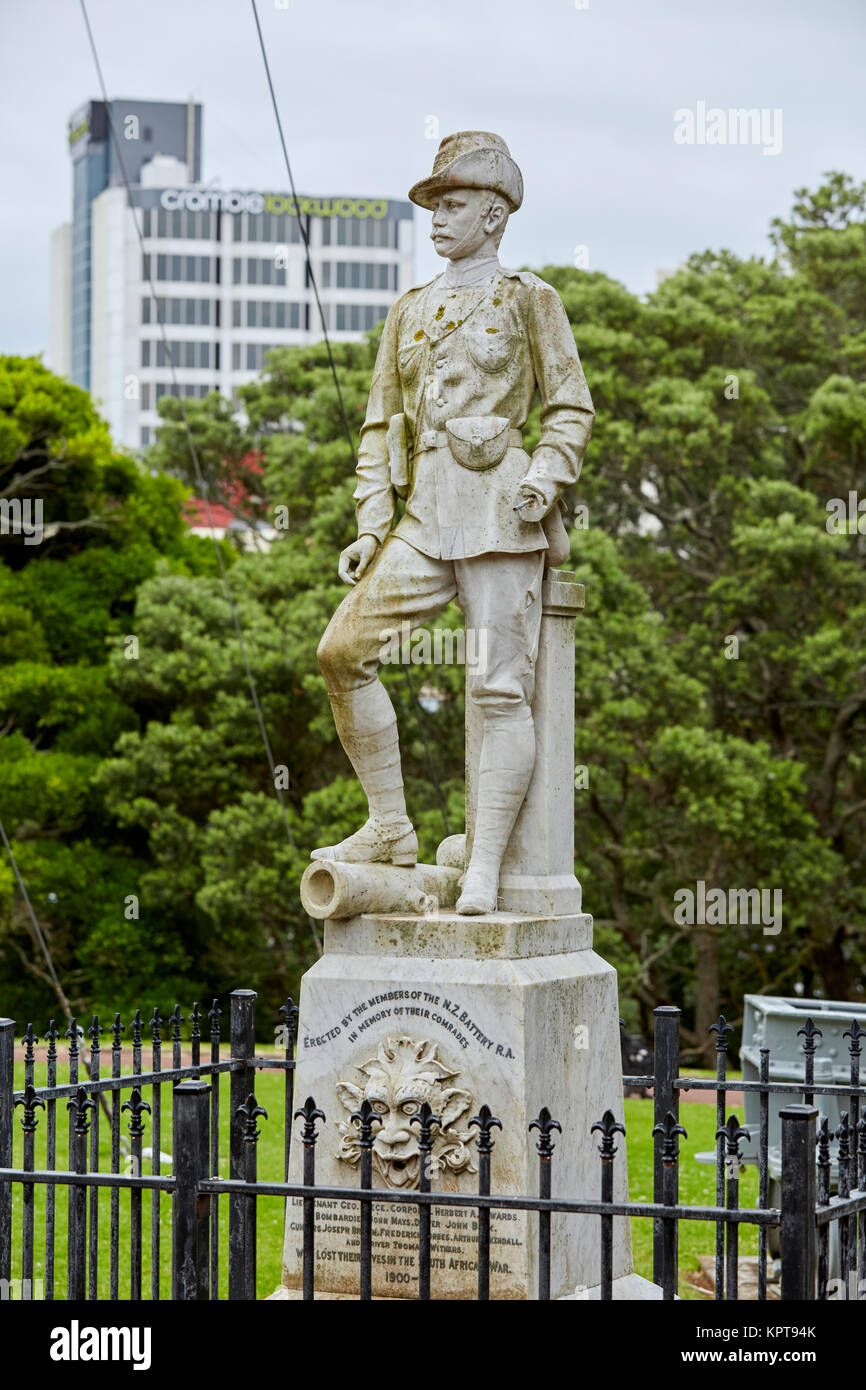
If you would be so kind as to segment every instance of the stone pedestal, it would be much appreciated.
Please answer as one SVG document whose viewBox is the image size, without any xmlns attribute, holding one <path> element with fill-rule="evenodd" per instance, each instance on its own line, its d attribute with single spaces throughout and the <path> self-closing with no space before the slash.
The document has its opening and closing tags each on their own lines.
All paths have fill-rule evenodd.
<svg viewBox="0 0 866 1390">
<path fill-rule="evenodd" d="M 434 1191 L 477 1192 L 475 1135 L 467 1123 L 485 1103 L 501 1121 L 492 1157 L 492 1191 L 513 1194 L 538 1192 L 538 1155 L 527 1125 L 545 1105 L 562 1126 L 552 1161 L 553 1193 L 594 1196 L 600 1189 L 600 1161 L 590 1127 L 609 1107 L 623 1119 L 615 972 L 588 947 L 592 922 L 584 916 L 547 920 L 502 913 L 472 920 L 442 913 L 418 921 L 406 916 L 370 914 L 326 926 L 325 954 L 304 977 L 301 989 L 296 1104 L 312 1095 L 326 1116 L 316 1150 L 316 1181 L 331 1185 L 358 1184 L 358 1168 L 349 1118 L 365 1096 L 385 1111 L 381 1142 L 377 1139 L 375 1186 L 417 1189 L 416 1126 L 410 1126 L 411 1113 L 425 1098 L 446 1123 L 434 1146 Z M 417 1210 L 408 1202 L 374 1208 L 373 1294 L 413 1297 L 417 1294 Z M 537 1217 L 533 1214 L 492 1213 L 491 1298 L 530 1300 L 537 1294 Z M 440 1208 L 433 1212 L 432 1298 L 473 1300 L 477 1292 L 475 1213 Z M 356 1203 L 317 1203 L 316 1289 L 352 1295 L 358 1291 L 359 1217 Z M 599 1281 L 598 1217 L 552 1216 L 552 1297 L 568 1296 Z M 298 1288 L 302 1277 L 300 1201 L 287 1206 L 284 1285 Z M 627 1222 L 616 1222 L 614 1277 L 631 1273 L 631 1253 Z M 293 1143 L 290 1181 L 301 1181 L 303 1148 Z M 618 1157 L 618 1198 L 625 1199 L 625 1152 Z"/>
<path fill-rule="evenodd" d="M 549 572 L 543 583 L 541 631 L 533 706 L 537 745 L 535 773 L 504 860 L 497 913 L 463 918 L 452 911 L 466 846 L 458 836 L 441 845 L 437 864 L 408 871 L 381 865 L 346 871 L 311 865 L 300 890 L 306 909 L 324 921 L 324 954 L 301 983 L 295 1103 L 312 1096 L 325 1116 L 316 1150 L 316 1182 L 336 1186 L 359 1184 L 359 1147 L 351 1115 L 367 1097 L 383 1120 L 374 1142 L 374 1186 L 407 1193 L 407 1202 L 373 1206 L 373 1295 L 412 1298 L 418 1291 L 418 1216 L 409 1198 L 418 1185 L 418 1127 L 410 1121 L 425 1099 L 444 1122 L 434 1132 L 432 1189 L 443 1192 L 477 1192 L 476 1131 L 468 1123 L 486 1104 L 501 1122 L 492 1156 L 492 1192 L 517 1195 L 538 1192 L 538 1153 L 528 1126 L 545 1106 L 562 1127 L 552 1159 L 552 1193 L 590 1198 L 600 1193 L 600 1161 L 591 1127 L 608 1109 L 623 1120 L 616 972 L 592 951 L 592 919 L 582 911 L 573 853 L 573 623 L 584 593 L 566 572 Z M 491 1298 L 519 1300 L 537 1297 L 537 1214 L 493 1211 L 491 1221 Z M 359 1285 L 359 1213 L 353 1201 L 317 1202 L 316 1289 L 322 1296 L 356 1296 Z M 477 1294 L 477 1227 L 474 1212 L 433 1209 L 432 1298 L 473 1300 Z M 592 1297 L 600 1281 L 599 1218 L 552 1215 L 551 1297 Z M 614 1292 L 624 1298 L 657 1296 L 658 1290 L 633 1275 L 628 1222 L 615 1221 Z M 302 1283 L 302 1202 L 287 1206 L 283 1285 L 288 1295 Z M 467 837 L 471 848 L 482 728 L 479 714 L 467 699 Z M 627 1198 L 625 1144 L 619 1140 L 614 1197 Z M 290 1180 L 302 1179 L 302 1146 L 293 1141 Z"/>
</svg>

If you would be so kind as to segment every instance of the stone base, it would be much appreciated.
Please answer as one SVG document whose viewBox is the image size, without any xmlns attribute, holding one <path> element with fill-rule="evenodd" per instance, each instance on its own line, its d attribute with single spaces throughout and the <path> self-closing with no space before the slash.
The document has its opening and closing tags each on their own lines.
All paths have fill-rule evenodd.
<svg viewBox="0 0 866 1390">
<path fill-rule="evenodd" d="M 662 1300 L 662 1289 L 639 1275 L 632 1273 L 613 1280 L 613 1301 L 645 1301 Z M 561 1295 L 557 1301 L 600 1301 L 600 1285 L 590 1289 L 582 1289 L 570 1294 Z M 303 1295 L 301 1289 L 281 1286 L 264 1301 L 300 1301 Z M 324 1291 L 315 1293 L 315 1300 L 332 1300 L 357 1301 L 359 1295 Z M 395 1296 L 374 1296 L 374 1301 L 408 1301 L 405 1297 Z"/>
<path fill-rule="evenodd" d="M 326 921 L 324 929 L 325 950 L 363 955 L 486 960 L 496 958 L 518 959 L 543 954 L 560 954 L 588 949 L 592 943 L 592 917 L 586 913 L 547 918 L 500 912 L 488 915 L 464 916 L 447 912 L 437 912 L 421 917 L 411 913 L 365 914 L 343 921 Z"/>
<path fill-rule="evenodd" d="M 662 1288 L 634 1272 L 614 1279 L 612 1291 L 613 1301 L 661 1301 L 663 1296 Z M 577 1301 L 600 1301 L 601 1293 L 599 1284 L 592 1287 L 579 1289 L 572 1293 L 562 1296 L 562 1300 Z"/>
<path fill-rule="evenodd" d="M 538 1192 L 537 1132 L 527 1128 L 544 1106 L 561 1125 L 552 1161 L 552 1192 L 585 1197 L 599 1193 L 601 1166 L 591 1126 L 610 1108 L 621 1122 L 623 1106 L 615 971 L 590 949 L 576 945 L 588 937 L 590 918 L 528 919 L 504 914 L 468 919 L 445 913 L 425 918 L 373 914 L 326 926 L 326 954 L 303 976 L 294 1104 L 312 1096 L 325 1115 L 316 1149 L 316 1179 L 321 1185 L 358 1185 L 357 1133 L 349 1118 L 366 1096 L 380 1111 L 384 1122 L 374 1146 L 374 1186 L 411 1194 L 418 1182 L 417 1132 L 410 1116 L 425 1098 L 445 1122 L 434 1132 L 433 1191 L 477 1192 L 477 1130 L 467 1123 L 486 1103 L 501 1121 L 492 1155 L 492 1192 L 515 1195 Z M 373 1205 L 373 1294 L 411 1298 L 417 1295 L 417 1208 L 407 1203 Z M 534 1300 L 537 1292 L 537 1214 L 493 1211 L 491 1222 L 491 1299 Z M 476 1299 L 477 1228 L 475 1212 L 433 1208 L 432 1299 Z M 357 1295 L 359 1273 L 359 1217 L 355 1202 L 317 1203 L 316 1288 L 324 1294 Z M 552 1215 L 551 1297 L 574 1296 L 575 1288 L 595 1285 L 599 1277 L 599 1217 Z M 301 1201 L 288 1202 L 283 1284 L 291 1290 L 301 1283 Z M 615 1222 L 614 1278 L 632 1274 L 628 1221 Z M 620 1139 L 615 1169 L 617 1200 L 627 1197 L 625 1145 Z M 301 1182 L 303 1148 L 293 1139 L 290 1181 Z"/>
</svg>

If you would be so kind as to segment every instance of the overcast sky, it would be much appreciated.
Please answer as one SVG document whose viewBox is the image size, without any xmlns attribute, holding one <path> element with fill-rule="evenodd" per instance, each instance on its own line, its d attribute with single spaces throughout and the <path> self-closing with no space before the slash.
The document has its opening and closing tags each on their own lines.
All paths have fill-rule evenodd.
<svg viewBox="0 0 866 1390">
<path fill-rule="evenodd" d="M 457 129 L 486 128 L 503 134 L 525 175 L 525 205 L 510 223 L 501 251 L 506 265 L 572 263 L 576 247 L 587 247 L 589 268 L 605 271 L 639 293 L 655 287 L 657 269 L 674 267 L 693 251 L 727 246 L 742 255 L 766 254 L 768 221 L 789 209 L 793 188 L 814 185 L 830 167 L 864 178 L 866 1 L 855 0 L 425 0 L 257 0 L 299 192 L 400 197 L 433 163 L 432 116 L 442 136 Z M 0 102 L 3 108 L 0 351 L 30 353 L 47 348 L 50 234 L 72 211 L 66 123 L 76 106 L 99 93 L 78 0 L 0 0 Z M 287 187 L 249 0 L 87 0 L 109 96 L 184 101 L 191 94 L 204 105 L 204 177 L 226 188 L 283 190 Z M 674 112 L 705 107 L 781 109 L 781 152 L 765 155 L 761 145 L 677 144 Z M 429 215 L 418 210 L 418 280 L 428 279 L 439 264 L 428 241 Z"/>
</svg>

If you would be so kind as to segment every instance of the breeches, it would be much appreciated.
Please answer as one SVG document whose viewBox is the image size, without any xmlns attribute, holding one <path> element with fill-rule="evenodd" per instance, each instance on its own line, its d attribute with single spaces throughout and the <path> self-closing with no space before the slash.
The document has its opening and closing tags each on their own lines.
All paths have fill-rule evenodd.
<svg viewBox="0 0 866 1390">
<path fill-rule="evenodd" d="M 469 669 L 469 695 L 488 715 L 513 713 L 531 706 L 540 628 L 544 551 L 486 554 L 466 559 L 442 560 L 429 557 L 394 535 L 387 539 L 368 570 L 337 608 L 319 644 L 318 661 L 329 691 L 348 691 L 372 682 L 392 633 L 409 633 L 433 618 L 454 598 L 464 615 L 468 644 L 478 656 Z"/>
</svg>

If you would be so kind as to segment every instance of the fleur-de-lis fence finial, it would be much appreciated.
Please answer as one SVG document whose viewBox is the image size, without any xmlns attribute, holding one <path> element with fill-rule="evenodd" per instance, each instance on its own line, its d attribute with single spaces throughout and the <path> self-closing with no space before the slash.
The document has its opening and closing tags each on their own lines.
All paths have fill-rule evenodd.
<svg viewBox="0 0 866 1390">
<path fill-rule="evenodd" d="M 717 1053 L 726 1053 L 728 1046 L 728 1039 L 727 1035 L 733 1032 L 733 1026 L 727 1022 L 723 1014 L 720 1014 L 717 1022 L 709 1026 L 708 1033 L 716 1032 L 715 1045 Z"/>
<path fill-rule="evenodd" d="M 23 1096 L 19 1096 L 14 1102 L 14 1107 L 23 1106 L 23 1113 L 21 1119 L 23 1133 L 32 1134 L 36 1132 L 38 1120 L 36 1114 L 37 1106 L 45 1111 L 45 1102 L 37 1093 L 32 1083 L 27 1083 Z"/>
<path fill-rule="evenodd" d="M 99 1037 L 104 1031 L 103 1027 L 99 1024 L 98 1016 L 94 1013 L 91 1023 L 86 1031 L 91 1040 L 91 1051 L 95 1052 L 99 1051 Z"/>
<path fill-rule="evenodd" d="M 79 1054 L 79 1030 L 77 1024 L 77 1019 L 73 1016 L 70 1020 L 68 1028 L 65 1032 L 64 1037 L 69 1040 L 69 1057 L 71 1061 L 77 1058 Z"/>
<path fill-rule="evenodd" d="M 325 1113 L 317 1107 L 314 1098 L 309 1096 L 303 1106 L 294 1112 L 294 1118 L 303 1118 L 304 1122 L 301 1139 L 305 1146 L 315 1146 L 318 1136 L 316 1128 L 316 1120 L 326 1121 Z"/>
<path fill-rule="evenodd" d="M 434 1112 L 426 1099 L 421 1105 L 417 1113 L 410 1117 L 410 1125 L 418 1124 L 419 1128 L 419 1135 L 418 1139 L 419 1149 L 423 1154 L 432 1152 L 433 1142 L 432 1130 L 434 1125 L 441 1127 L 443 1122 L 442 1117 Z"/>
<path fill-rule="evenodd" d="M 163 1023 L 167 1020 L 160 1016 L 158 1007 L 155 1005 L 152 1017 L 148 1022 L 148 1026 L 151 1032 L 153 1047 L 160 1047 L 162 1040 L 160 1028 Z"/>
<path fill-rule="evenodd" d="M 190 1017 L 191 1027 L 191 1042 L 199 1041 L 201 1037 L 201 1024 L 204 1016 L 201 1013 L 197 1001 L 194 1001 Z"/>
<path fill-rule="evenodd" d="M 295 1040 L 299 1010 L 291 996 L 287 996 L 285 1003 L 280 1006 L 278 1012 L 283 1018 L 286 1031 L 287 1042 L 286 1047 L 290 1049 Z"/>
<path fill-rule="evenodd" d="M 151 1113 L 151 1106 L 142 1097 L 140 1087 L 135 1087 L 131 1092 L 129 1099 L 123 1102 L 121 1110 L 130 1112 L 129 1132 L 134 1137 L 143 1135 L 144 1129 L 144 1113 Z"/>
<path fill-rule="evenodd" d="M 142 1043 L 143 1025 L 140 1009 L 135 1010 L 131 1026 L 131 1035 L 133 1047 L 140 1047 Z"/>
<path fill-rule="evenodd" d="M 186 1022 L 186 1018 L 180 1012 L 180 1005 L 176 1003 L 169 1017 L 172 1031 L 172 1040 L 173 1044 L 178 1044 L 182 1041 L 181 1034 L 181 1025 Z"/>
<path fill-rule="evenodd" d="M 657 1133 L 662 1137 L 661 1154 L 662 1162 L 667 1166 L 677 1163 L 679 1154 L 678 1137 L 688 1138 L 687 1132 L 683 1126 L 679 1124 L 676 1117 L 671 1110 L 667 1110 L 663 1120 L 655 1125 L 652 1131 L 654 1137 Z"/>
<path fill-rule="evenodd" d="M 741 1160 L 739 1144 L 741 1139 L 751 1143 L 751 1135 L 749 1131 L 741 1126 L 736 1115 L 732 1113 L 724 1126 L 717 1129 L 715 1138 L 725 1140 L 726 1156 L 729 1161 L 729 1166 L 733 1166 L 734 1160 L 738 1167 Z"/>
<path fill-rule="evenodd" d="M 72 1114 L 74 1132 L 78 1135 L 87 1135 L 89 1127 L 89 1118 L 88 1111 L 92 1111 L 96 1107 L 93 1099 L 88 1096 L 84 1086 L 79 1086 L 74 1096 L 70 1097 L 67 1102 L 67 1108 Z"/>
<path fill-rule="evenodd" d="M 502 1123 L 492 1112 L 489 1106 L 485 1104 L 480 1107 L 478 1114 L 469 1120 L 469 1127 L 477 1126 L 479 1131 L 476 1141 L 476 1146 L 479 1154 L 491 1154 L 494 1144 L 493 1127 L 498 1127 L 502 1132 Z"/>
<path fill-rule="evenodd" d="M 220 1038 L 220 1021 L 222 1010 L 220 1009 L 218 999 L 214 998 L 210 1009 L 207 1015 L 211 1022 L 210 1033 L 212 1042 L 218 1042 Z"/>
<path fill-rule="evenodd" d="M 552 1118 L 548 1107 L 542 1107 L 537 1118 L 530 1123 L 528 1128 L 530 1132 L 534 1129 L 539 1131 L 539 1138 L 536 1144 L 538 1153 L 543 1157 L 549 1157 L 553 1153 L 555 1146 L 552 1139 L 553 1131 L 562 1132 L 561 1124 Z"/>
<path fill-rule="evenodd" d="M 50 1062 L 56 1061 L 57 1057 L 57 1050 L 56 1046 L 57 1040 L 60 1035 L 59 1031 L 56 1026 L 55 1018 L 51 1017 L 49 1025 L 44 1037 L 48 1044 L 47 1060 Z"/>
<path fill-rule="evenodd" d="M 845 1031 L 842 1036 L 850 1039 L 849 1048 L 849 1053 L 852 1058 L 856 1058 L 860 1056 L 862 1051 L 861 1043 L 861 1039 L 866 1036 L 866 1031 L 860 1025 L 858 1020 L 854 1018 L 850 1028 Z"/>
<path fill-rule="evenodd" d="M 372 1149 L 374 1142 L 373 1125 L 374 1123 L 381 1127 L 383 1122 L 380 1116 L 376 1113 L 370 1100 L 364 1097 L 358 1110 L 351 1113 L 350 1122 L 354 1124 L 358 1131 L 358 1144 L 361 1149 Z"/>
<path fill-rule="evenodd" d="M 25 1063 L 32 1064 L 35 1062 L 35 1045 L 38 1040 L 38 1036 L 34 1031 L 32 1022 L 27 1025 L 26 1031 L 22 1039 L 22 1043 L 25 1048 Z"/>
<path fill-rule="evenodd" d="M 817 1134 L 817 1166 L 829 1168 L 831 1163 L 830 1152 L 830 1147 L 832 1140 L 828 1119 L 825 1115 L 821 1120 Z"/>
<path fill-rule="evenodd" d="M 838 1156 L 838 1164 L 848 1164 L 851 1154 L 850 1150 L 851 1130 L 848 1111 L 841 1113 L 840 1122 L 835 1131 L 835 1137 L 839 1141 Z"/>
<path fill-rule="evenodd" d="M 268 1118 L 266 1110 L 258 1104 L 255 1094 L 251 1092 L 244 1103 L 236 1108 L 236 1115 L 240 1118 L 243 1131 L 243 1138 L 245 1143 L 256 1143 L 261 1134 L 256 1122 L 259 1117 Z"/>
<path fill-rule="evenodd" d="M 802 1046 L 802 1050 L 807 1056 L 814 1054 L 817 1048 L 819 1039 L 823 1037 L 822 1030 L 816 1026 L 812 1018 L 810 1016 L 806 1021 L 805 1025 L 798 1030 L 797 1037 L 804 1036 L 804 1041 Z"/>
<path fill-rule="evenodd" d="M 112 1051 L 120 1052 L 122 1046 L 121 1039 L 121 1035 L 125 1030 L 125 1026 L 121 1023 L 120 1013 L 116 1011 L 110 1030 L 112 1034 Z"/>
<path fill-rule="evenodd" d="M 615 1145 L 615 1136 L 618 1132 L 624 1136 L 626 1132 L 624 1125 L 617 1121 L 612 1111 L 608 1109 L 604 1113 L 601 1121 L 597 1121 L 591 1126 L 590 1133 L 600 1132 L 602 1136 L 602 1142 L 597 1146 L 603 1160 L 609 1161 L 613 1159 L 617 1151 Z"/>
<path fill-rule="evenodd" d="M 429 1190 L 429 1184 L 434 1174 L 432 1157 L 433 1145 L 433 1126 L 442 1127 L 442 1117 L 434 1112 L 426 1099 L 421 1105 L 417 1113 L 410 1117 L 410 1127 L 416 1123 L 419 1127 L 418 1142 L 420 1161 L 420 1186 L 422 1191 Z"/>
</svg>

